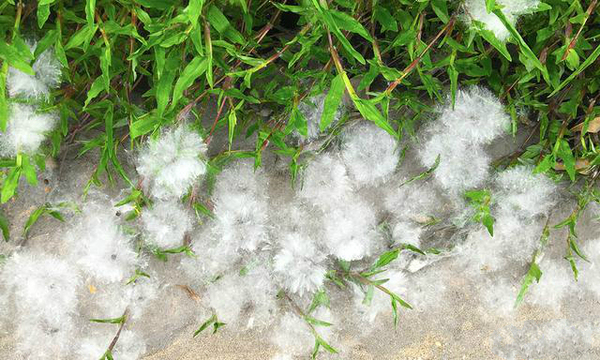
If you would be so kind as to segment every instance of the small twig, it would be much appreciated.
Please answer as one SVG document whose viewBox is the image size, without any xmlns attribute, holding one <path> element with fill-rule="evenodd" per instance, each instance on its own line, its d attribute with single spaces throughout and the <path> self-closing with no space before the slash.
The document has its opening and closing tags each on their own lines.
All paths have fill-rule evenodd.
<svg viewBox="0 0 600 360">
<path fill-rule="evenodd" d="M 208 136 L 207 137 L 205 141 L 207 145 L 208 144 L 209 144 L 211 140 L 212 136 L 217 124 L 221 114 L 224 106 L 227 101 L 228 97 L 225 97 L 222 101 L 222 102 L 219 108 L 212 126 Z"/>
<path fill-rule="evenodd" d="M 586 23 L 597 4 L 597 0 L 593 0 L 590 4 L 587 9 L 586 14 L 580 27 L 574 38 L 571 40 L 563 55 L 560 61 L 564 61 L 567 57 L 570 51 L 574 48 L 581 33 Z M 570 22 L 567 22 L 568 25 L 570 25 Z"/>
<path fill-rule="evenodd" d="M 373 286 L 379 290 L 392 297 L 395 295 L 389 290 L 383 286 L 372 281 L 366 278 L 359 273 L 357 272 L 351 272 L 347 274 L 355 279 L 356 279 L 363 284 L 369 286 Z"/>
<path fill-rule="evenodd" d="M 129 314 L 129 310 L 127 307 L 122 316 L 123 319 L 116 334 L 109 345 L 107 352 L 112 352 L 117 343 L 121 333 L 127 320 L 127 318 Z"/>
</svg>

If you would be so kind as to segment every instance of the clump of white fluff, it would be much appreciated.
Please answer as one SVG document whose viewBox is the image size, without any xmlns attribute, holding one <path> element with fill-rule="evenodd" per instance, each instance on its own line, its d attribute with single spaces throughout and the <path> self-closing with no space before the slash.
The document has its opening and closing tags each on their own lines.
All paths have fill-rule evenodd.
<svg viewBox="0 0 600 360">
<path fill-rule="evenodd" d="M 137 254 L 134 250 L 131 238 L 123 233 L 116 221 L 114 213 L 99 205 L 88 204 L 87 209 L 80 221 L 67 234 L 71 258 L 83 272 L 100 282 L 110 282 L 121 281 L 134 272 L 135 266 L 138 262 Z"/>
<path fill-rule="evenodd" d="M 545 214 L 553 207 L 556 202 L 556 195 L 557 187 L 555 183 L 543 174 L 533 174 L 533 167 L 520 165 L 501 172 L 497 177 L 496 183 L 499 188 L 499 192 L 497 195 L 497 201 L 502 212 L 525 218 L 532 218 L 539 214 Z"/>
<path fill-rule="evenodd" d="M 341 156 L 348 170 L 350 176 L 359 186 L 374 185 L 391 175 L 394 171 L 397 165 L 399 159 L 399 155 L 396 150 L 397 146 L 396 140 L 388 133 L 371 122 L 367 122 L 351 129 L 344 136 L 345 141 L 342 149 Z"/>
<path fill-rule="evenodd" d="M 305 138 L 303 135 L 297 134 L 301 138 L 306 141 L 310 141 L 316 139 L 319 135 L 321 131 L 320 126 L 321 119 L 323 112 L 326 95 L 320 94 L 308 98 L 304 101 L 298 104 L 298 109 L 306 120 L 307 126 L 307 135 Z M 335 125 L 341 116 L 342 111 L 338 108 L 335 113 L 333 120 L 329 126 Z"/>
<path fill-rule="evenodd" d="M 54 129 L 56 122 L 56 116 L 52 113 L 38 113 L 35 107 L 23 104 L 13 103 L 10 107 L 10 112 L 6 130 L 1 136 L 1 140 L 2 154 L 6 156 L 14 156 L 18 153 L 32 154 L 36 152 L 45 139 L 47 133 Z"/>
<path fill-rule="evenodd" d="M 206 172 L 206 165 L 202 158 L 207 148 L 201 137 L 195 132 L 186 126 L 180 126 L 163 133 L 158 139 L 151 139 L 140 153 L 137 167 L 138 173 L 142 176 L 144 187 L 149 190 L 151 195 L 159 199 L 178 198 L 183 196 L 198 177 Z"/>
<path fill-rule="evenodd" d="M 498 279 L 486 279 L 478 284 L 480 295 L 483 305 L 481 310 L 488 316 L 507 317 L 514 313 L 515 308 L 514 306 L 516 297 L 519 290 L 518 284 L 503 278 Z"/>
<path fill-rule="evenodd" d="M 226 275 L 219 279 L 213 284 L 207 288 L 206 298 L 208 305 L 214 309 L 219 319 L 219 321 L 231 324 L 237 321 L 246 301 L 246 297 L 243 291 L 240 291 L 239 287 L 241 286 L 244 279 L 240 279 L 239 275 L 235 274 Z"/>
<path fill-rule="evenodd" d="M 304 173 L 302 186 L 299 192 L 299 196 L 314 205 L 326 208 L 334 207 L 348 195 L 352 190 L 346 169 L 339 157 L 333 154 L 322 154 L 317 158 L 310 162 Z"/>
<path fill-rule="evenodd" d="M 78 302 L 76 289 L 80 282 L 76 269 L 63 260 L 49 255 L 26 253 L 21 254 L 16 253 L 7 260 L 0 276 L 0 281 L 13 295 L 19 314 L 28 317 L 47 320 L 53 323 L 59 323 L 66 320 L 70 315 L 76 312 L 76 307 Z"/>
<path fill-rule="evenodd" d="M 287 355 L 298 356 L 304 355 L 312 351 L 314 344 L 314 338 L 311 333 L 309 327 L 303 319 L 289 311 L 279 318 L 279 323 L 275 326 L 271 340 L 273 343 Z"/>
<path fill-rule="evenodd" d="M 246 328 L 262 328 L 271 326 L 278 308 L 277 300 L 277 296 L 279 289 L 273 281 L 273 277 L 271 269 L 261 264 L 255 258 L 255 262 L 247 264 L 244 271 L 239 274 L 244 284 L 243 290 L 246 294 L 248 310 L 248 316 L 243 319 L 247 319 Z"/>
<path fill-rule="evenodd" d="M 542 276 L 539 282 L 531 285 L 525 299 L 525 301 L 557 309 L 561 306 L 561 300 L 575 289 L 575 284 L 569 264 L 562 259 L 549 260 L 545 258 L 538 264 L 542 272 Z"/>
<path fill-rule="evenodd" d="M 454 108 L 450 102 L 442 109 L 439 119 L 446 127 L 444 132 L 449 136 L 453 136 L 464 139 L 471 144 L 485 144 L 490 142 L 505 132 L 510 123 L 510 119 L 498 98 L 493 95 L 490 91 L 484 88 L 475 86 L 472 86 L 466 89 L 457 90 Z"/>
<path fill-rule="evenodd" d="M 475 271 L 489 272 L 499 270 L 510 264 L 518 264 L 518 266 L 523 266 L 529 263 L 532 254 L 539 245 L 539 239 L 543 229 L 543 224 L 539 222 L 528 223 L 524 223 L 516 217 L 509 215 L 497 216 L 494 226 L 494 237 L 490 236 L 486 229 L 482 228 L 476 231 L 469 233 L 465 242 L 457 247 L 458 254 L 460 255 L 466 266 Z"/>
<path fill-rule="evenodd" d="M 440 214 L 446 210 L 450 210 L 442 189 L 435 182 L 430 181 L 426 182 L 415 182 L 387 191 L 385 202 L 386 209 L 393 213 L 397 218 L 406 221 L 411 221 L 420 224 L 426 223 L 432 220 L 432 216 L 437 216 L 442 217 Z"/>
<path fill-rule="evenodd" d="M 192 221 L 190 215 L 182 205 L 176 201 L 159 201 L 154 203 L 152 207 L 145 209 L 142 214 L 141 219 L 148 243 L 152 244 L 160 248 L 172 248 L 183 244 L 184 235 L 192 229 Z"/>
<path fill-rule="evenodd" d="M 154 276 L 150 278 L 141 277 L 131 284 L 126 284 L 119 282 L 98 286 L 95 293 L 90 294 L 90 298 L 94 305 L 90 317 L 95 318 L 118 318 L 129 308 L 129 318 L 136 320 L 142 316 L 151 302 L 158 297 L 160 289 L 160 283 Z"/>
<path fill-rule="evenodd" d="M 285 236 L 281 243 L 281 249 L 274 258 L 273 266 L 275 273 L 281 276 L 283 285 L 285 289 L 291 292 L 302 296 L 306 293 L 311 293 L 317 290 L 323 285 L 326 269 L 321 263 L 324 259 L 324 255 L 319 252 L 313 240 L 300 234 L 292 233 Z"/>
<path fill-rule="evenodd" d="M 474 20 L 483 23 L 486 29 L 492 31 L 500 41 L 506 41 L 511 33 L 508 30 L 495 14 L 487 12 L 485 1 L 473 0 L 466 0 L 464 4 L 466 12 L 464 18 L 466 23 L 470 24 Z M 502 6 L 501 10 L 512 25 L 515 25 L 519 16 L 533 12 L 539 5 L 539 0 L 496 0 L 496 4 Z"/>
<path fill-rule="evenodd" d="M 423 230 L 420 226 L 408 221 L 400 221 L 394 225 L 392 232 L 392 236 L 394 240 L 397 244 L 408 244 L 412 245 L 416 247 L 420 247 L 420 237 Z"/>
<path fill-rule="evenodd" d="M 360 199 L 356 198 L 348 198 L 336 208 L 326 212 L 323 218 L 324 230 L 324 244 L 328 248 L 330 253 L 340 259 L 348 261 L 358 260 L 370 255 L 372 252 L 376 235 L 376 218 L 372 207 Z"/>
<path fill-rule="evenodd" d="M 24 315 L 17 324 L 16 333 L 17 342 L 16 347 L 17 353 L 28 359 L 44 360 L 67 359 L 72 351 L 77 330 L 71 319 L 64 319 L 59 322 L 54 322 L 43 319 L 37 319 Z"/>
<path fill-rule="evenodd" d="M 423 145 L 418 154 L 419 159 L 424 166 L 432 167 L 439 155 L 440 162 L 434 174 L 437 181 L 454 195 L 461 195 L 465 190 L 480 186 L 488 176 L 490 159 L 483 146 L 502 134 L 502 130 L 509 124 L 509 117 L 503 112 L 499 101 L 488 91 L 474 86 L 464 90 L 458 90 L 454 110 L 450 101 L 441 109 L 439 121 L 429 131 L 430 135 Z"/>
<path fill-rule="evenodd" d="M 277 291 L 270 278 L 270 275 L 263 267 L 258 268 L 246 270 L 246 274 L 238 273 L 228 274 L 223 276 L 207 287 L 206 301 L 208 306 L 212 308 L 220 321 L 229 324 L 240 323 L 242 319 L 247 321 L 245 326 L 249 328 L 271 324 L 276 307 L 275 301 Z M 247 311 L 249 312 L 242 318 L 242 312 Z"/>
<path fill-rule="evenodd" d="M 473 145 L 464 140 L 451 136 L 446 133 L 441 133 L 433 136 L 424 145 L 420 153 L 421 163 L 425 166 L 430 167 L 434 166 L 437 157 L 440 156 L 440 161 L 438 166 L 434 172 L 434 177 L 445 189 L 449 190 L 455 195 L 459 195 L 464 191 L 468 189 L 478 187 L 485 181 L 489 174 L 489 168 L 490 158 L 482 148 Z"/>
<path fill-rule="evenodd" d="M 201 257 L 195 258 L 186 257 L 181 260 L 181 268 L 189 277 L 200 284 L 212 281 L 230 268 L 232 264 L 236 264 L 241 257 L 241 253 L 238 249 L 238 242 L 226 242 L 222 241 L 222 235 L 216 225 L 207 228 L 195 235 L 192 240 L 192 251 L 196 254 L 201 254 Z"/>
<path fill-rule="evenodd" d="M 583 252 L 590 262 L 580 261 L 579 265 L 581 272 L 578 282 L 584 286 L 587 289 L 592 292 L 597 296 L 600 296 L 600 282 L 596 279 L 600 279 L 600 239 L 595 239 L 587 242 L 583 246 Z"/>
<path fill-rule="evenodd" d="M 0 281 L 12 298 L 16 312 L 13 320 L 16 327 L 17 350 L 28 358 L 39 359 L 48 359 L 65 358 L 70 350 L 74 330 L 72 317 L 76 312 L 78 301 L 77 290 L 80 280 L 75 269 L 66 262 L 53 256 L 43 254 L 23 253 L 17 253 L 8 259 L 0 276 Z"/>
<path fill-rule="evenodd" d="M 314 349 L 315 339 L 307 322 L 292 312 L 288 312 L 280 317 L 279 323 L 275 326 L 271 342 L 279 348 L 282 355 L 295 356 L 302 356 Z M 313 318 L 331 324 L 335 325 L 336 321 L 328 308 L 324 307 L 320 307 L 309 315 Z M 329 344 L 335 347 L 333 343 L 333 326 L 323 326 L 315 325 L 315 330 L 321 338 Z"/>
<path fill-rule="evenodd" d="M 260 171 L 255 172 L 252 163 L 240 161 L 224 170 L 218 177 L 213 197 L 215 221 L 218 229 L 217 233 L 221 234 L 221 242 L 225 244 L 232 244 L 236 248 L 254 251 L 260 243 L 267 241 L 267 230 L 268 210 L 267 199 L 264 189 L 266 183 Z"/>
<path fill-rule="evenodd" d="M 493 345 L 495 353 L 504 359 L 565 359 L 577 357 L 594 359 L 594 355 L 586 357 L 595 342 L 596 332 L 592 321 L 588 317 L 583 321 L 579 321 L 568 318 L 545 320 L 531 320 L 523 322 L 519 322 L 518 326 L 511 326 L 508 330 L 511 332 L 503 331 L 498 333 Z"/>
<path fill-rule="evenodd" d="M 20 96 L 28 98 L 39 98 L 48 97 L 50 90 L 56 88 L 60 83 L 61 79 L 61 65 L 55 56 L 53 49 L 51 48 L 41 53 L 36 60 L 32 67 L 35 73 L 34 75 L 27 74 L 17 69 L 10 67 L 9 70 L 6 83 L 9 94 L 12 97 Z M 29 47 L 32 55 L 37 47 L 37 43 L 28 43 Z"/>
</svg>

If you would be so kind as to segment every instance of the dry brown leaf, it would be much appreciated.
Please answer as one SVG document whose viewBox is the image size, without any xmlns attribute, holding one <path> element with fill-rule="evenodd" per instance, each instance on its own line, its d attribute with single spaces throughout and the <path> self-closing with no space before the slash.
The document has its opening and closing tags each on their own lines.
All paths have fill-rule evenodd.
<svg viewBox="0 0 600 360">
<path fill-rule="evenodd" d="M 183 285 L 177 284 L 176 286 L 184 290 L 189 297 L 197 302 L 200 302 L 201 299 L 199 295 L 192 289 L 187 285 Z"/>
<path fill-rule="evenodd" d="M 586 159 L 577 159 L 575 165 L 575 170 L 580 173 L 586 175 L 589 171 L 589 169 L 590 161 Z M 560 171 L 564 171 L 565 167 L 563 163 L 561 163 L 557 162 L 554 168 L 555 170 Z"/>
<path fill-rule="evenodd" d="M 588 126 L 587 133 L 597 133 L 600 129 L 600 116 L 589 121 Z M 580 132 L 583 130 L 584 123 L 580 123 L 571 128 L 571 131 Z"/>
</svg>

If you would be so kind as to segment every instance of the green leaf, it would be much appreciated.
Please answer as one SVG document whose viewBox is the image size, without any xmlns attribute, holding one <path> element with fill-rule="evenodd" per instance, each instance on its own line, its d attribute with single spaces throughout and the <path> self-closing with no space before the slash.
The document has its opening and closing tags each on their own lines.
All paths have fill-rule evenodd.
<svg viewBox="0 0 600 360">
<path fill-rule="evenodd" d="M 46 33 L 42 39 L 37 43 L 33 56 L 36 59 L 46 50 L 52 46 L 55 43 L 58 36 L 58 33 L 56 29 L 52 29 L 52 30 L 46 32 Z"/>
<path fill-rule="evenodd" d="M 568 78 L 563 81 L 549 96 L 550 97 L 555 95 L 575 78 L 588 67 L 595 62 L 600 55 L 600 45 L 598 45 L 590 55 L 577 69 L 577 70 L 571 73 Z"/>
<path fill-rule="evenodd" d="M 87 26 L 87 25 L 83 27 L 70 37 L 67 43 L 64 47 L 64 50 L 67 50 L 80 47 L 89 38 L 91 38 L 96 31 L 98 26 Z"/>
<path fill-rule="evenodd" d="M 324 326 L 328 327 L 333 325 L 332 324 L 321 320 L 319 320 L 309 316 L 305 316 L 304 318 L 306 322 L 307 322 L 313 325 L 320 326 Z"/>
<path fill-rule="evenodd" d="M 338 27 L 343 30 L 358 34 L 370 42 L 374 41 L 372 37 L 362 25 L 362 24 L 352 17 L 344 12 L 333 10 L 329 10 L 329 12 Z"/>
<path fill-rule="evenodd" d="M 89 105 L 90 101 L 94 99 L 96 97 L 105 89 L 103 81 L 103 76 L 100 76 L 95 79 L 90 88 L 90 89 L 87 94 L 87 97 L 84 104 L 84 110 Z"/>
<path fill-rule="evenodd" d="M 35 169 L 35 167 L 30 163 L 30 159 L 28 155 L 23 155 L 22 157 L 22 161 L 21 165 L 22 169 L 22 173 L 25 175 L 26 179 L 30 185 L 36 186 L 38 182 L 37 179 L 37 175 Z"/>
<path fill-rule="evenodd" d="M 407 302 L 397 295 L 393 293 L 391 293 L 391 297 L 396 301 L 403 307 L 408 309 L 412 309 L 413 307 Z"/>
<path fill-rule="evenodd" d="M 22 55 L 17 49 L 10 45 L 6 43 L 0 37 L 0 59 L 7 61 L 9 65 L 27 74 L 31 75 L 35 75 L 34 71 L 27 61 L 23 61 Z"/>
<path fill-rule="evenodd" d="M 200 217 L 200 214 L 202 214 L 211 218 L 214 218 L 214 215 L 210 209 L 203 204 L 198 202 L 194 202 L 194 204 L 192 205 L 195 211 L 197 216 Z"/>
<path fill-rule="evenodd" d="M 414 177 L 408 180 L 401 184 L 401 186 L 403 186 L 422 179 L 427 178 L 436 170 L 440 163 L 440 155 L 438 154 L 434 163 L 430 168 L 426 170 Z"/>
<path fill-rule="evenodd" d="M 361 114 L 365 118 L 373 122 L 378 126 L 387 132 L 395 138 L 398 138 L 398 134 L 396 132 L 382 115 L 373 103 L 368 100 L 363 99 L 355 97 L 352 99 L 357 109 Z"/>
<path fill-rule="evenodd" d="M 237 122 L 237 118 L 235 109 L 231 109 L 229 113 L 228 120 L 228 134 L 229 146 L 229 150 L 231 150 L 231 147 L 233 140 L 234 133 Z"/>
<path fill-rule="evenodd" d="M 145 114 L 136 121 L 133 121 L 130 126 L 130 136 L 134 139 L 140 136 L 142 136 L 156 129 L 160 124 L 160 118 L 155 115 L 157 114 L 150 113 Z"/>
<path fill-rule="evenodd" d="M 140 278 L 141 277 L 151 278 L 152 277 L 148 274 L 136 268 L 135 273 L 126 283 L 126 285 L 136 282 L 136 280 Z"/>
<path fill-rule="evenodd" d="M 576 162 L 568 142 L 564 139 L 559 139 L 559 145 L 557 150 L 556 155 L 563 160 L 565 168 L 572 182 L 575 181 L 576 172 L 575 165 Z"/>
<path fill-rule="evenodd" d="M 213 323 L 217 321 L 217 317 L 214 314 L 200 326 L 199 329 L 194 332 L 193 336 L 194 338 L 207 328 Z"/>
<path fill-rule="evenodd" d="M 394 250 L 389 251 L 382 254 L 373 265 L 371 268 L 373 269 L 377 269 L 386 266 L 397 258 L 399 254 L 399 250 L 398 249 L 394 249 Z"/>
<path fill-rule="evenodd" d="M 211 88 L 214 86 L 213 73 L 213 52 L 209 26 L 205 22 L 205 30 L 204 34 L 206 49 L 206 54 L 208 63 L 207 64 L 206 78 L 208 83 Z"/>
<path fill-rule="evenodd" d="M 68 61 L 66 57 L 65 51 L 62 44 L 62 41 L 60 33 L 60 22 L 57 22 L 57 36 L 56 38 L 54 51 L 57 58 L 63 67 L 68 67 Z"/>
<path fill-rule="evenodd" d="M 9 241 L 9 236 L 10 238 L 9 231 L 9 224 L 8 220 L 4 214 L 4 212 L 0 211 L 0 227 L 3 237 L 5 241 Z"/>
<path fill-rule="evenodd" d="M 458 72 L 454 66 L 450 65 L 447 69 L 447 72 L 450 80 L 451 86 L 450 85 L 451 91 L 451 95 L 452 105 L 453 109 L 455 105 L 456 95 L 458 88 Z"/>
<path fill-rule="evenodd" d="M 184 91 L 192 85 L 195 80 L 199 77 L 206 71 L 207 61 L 205 57 L 199 57 L 197 56 L 185 67 L 182 73 L 178 79 L 175 85 L 173 94 L 172 107 L 175 107 L 182 96 Z"/>
<path fill-rule="evenodd" d="M 285 130 L 287 134 L 294 129 L 296 129 L 300 135 L 306 137 L 308 133 L 307 121 L 302 112 L 298 110 L 297 106 L 293 108 L 288 125 Z"/>
<path fill-rule="evenodd" d="M 317 342 L 318 340 L 319 345 L 326 349 L 327 351 L 331 353 L 336 354 L 338 353 L 338 351 L 327 343 L 326 341 L 319 337 L 317 337 Z"/>
<path fill-rule="evenodd" d="M 490 214 L 485 214 L 482 218 L 482 223 L 486 228 L 491 236 L 493 237 L 493 227 L 495 220 Z"/>
<path fill-rule="evenodd" d="M 502 54 L 508 61 L 512 61 L 512 58 L 506 46 L 506 43 L 499 40 L 493 32 L 485 28 L 482 23 L 474 21 L 476 25 L 475 29 L 478 33 L 482 37 Z"/>
<path fill-rule="evenodd" d="M 329 29 L 341 43 L 343 48 L 353 57 L 357 60 L 364 65 L 366 62 L 362 55 L 355 50 L 345 36 L 344 36 L 333 17 L 330 10 L 322 7 L 317 0 L 312 0 L 312 2 L 315 7 L 323 20 Z"/>
<path fill-rule="evenodd" d="M 5 132 L 8 121 L 9 113 L 9 107 L 6 95 L 6 80 L 8 72 L 8 64 L 5 60 L 0 68 L 0 131 Z"/>
<path fill-rule="evenodd" d="M 374 285 L 368 285 L 367 287 L 367 291 L 363 300 L 362 304 L 369 306 L 371 304 L 374 293 Z"/>
<path fill-rule="evenodd" d="M 449 20 L 447 5 L 447 0 L 432 0 L 431 5 L 435 13 L 445 25 Z"/>
<path fill-rule="evenodd" d="M 374 10 L 373 17 L 379 22 L 382 27 L 383 31 L 389 30 L 394 32 L 398 32 L 398 25 L 396 20 L 393 16 L 388 9 L 378 4 Z M 440 0 L 435 0 L 438 1 Z"/>
<path fill-rule="evenodd" d="M 176 66 L 178 59 L 170 58 L 167 63 L 162 75 L 157 83 L 155 91 L 156 91 L 155 95 L 157 103 L 157 116 L 162 117 L 167 107 L 169 100 L 173 87 L 173 82 L 176 75 L 176 70 L 171 68 Z"/>
<path fill-rule="evenodd" d="M 102 77 L 104 84 L 105 90 L 107 94 L 110 93 L 110 71 L 109 71 L 111 63 L 111 50 L 109 44 L 104 48 L 101 56 L 100 57 L 100 66 L 102 73 Z"/>
<path fill-rule="evenodd" d="M 33 211 L 33 212 L 29 217 L 25 224 L 23 234 L 26 238 L 30 230 L 31 226 L 35 224 L 39 218 L 47 209 L 46 205 L 44 205 Z"/>
<path fill-rule="evenodd" d="M 487 13 L 491 13 L 492 12 L 496 9 L 496 5 L 495 0 L 485 0 L 486 8 Z"/>
<path fill-rule="evenodd" d="M 518 43 L 520 46 L 521 53 L 528 59 L 532 62 L 535 67 L 539 69 L 542 74 L 543 74 L 545 79 L 549 79 L 548 71 L 544 65 L 540 61 L 530 48 L 512 24 L 506 17 L 500 9 L 496 9 L 492 11 L 501 21 Z"/>
<path fill-rule="evenodd" d="M 2 203 L 6 203 L 9 199 L 13 197 L 18 186 L 19 180 L 21 173 L 21 167 L 13 167 L 8 173 L 2 185 L 1 195 L 0 199 Z"/>
<path fill-rule="evenodd" d="M 542 273 L 538 265 L 535 262 L 531 264 L 529 269 L 527 273 L 523 278 L 521 283 L 521 287 L 516 299 L 515 303 L 515 307 L 519 305 L 522 301 L 528 289 L 534 280 L 539 283 Z"/>
<path fill-rule="evenodd" d="M 236 29 L 232 27 L 230 23 L 222 12 L 213 4 L 211 4 L 207 12 L 206 16 L 209 23 L 222 35 L 226 37 L 232 41 L 243 45 L 245 42 L 243 36 Z"/>
<path fill-rule="evenodd" d="M 329 307 L 330 303 L 330 301 L 329 297 L 323 288 L 319 290 L 314 294 L 313 299 L 309 308 L 308 311 L 309 315 L 311 313 L 319 307 L 322 306 Z"/>
<path fill-rule="evenodd" d="M 136 0 L 136 2 L 145 7 L 152 8 L 160 10 L 166 10 L 175 5 L 177 1 L 173 0 Z"/>
<path fill-rule="evenodd" d="M 94 19 L 96 3 L 96 0 L 86 0 L 86 2 L 85 11 L 87 24 L 89 28 L 93 28 L 95 23 Z"/>
<path fill-rule="evenodd" d="M 191 25 L 195 26 L 198 22 L 198 20 L 201 14 L 203 5 L 204 5 L 204 0 L 190 0 L 187 7 L 183 10 L 183 13 L 186 14 Z"/>
<path fill-rule="evenodd" d="M 573 236 L 569 236 L 569 246 L 579 257 L 585 261 L 590 262 L 580 249 L 577 244 L 574 237 Z"/>
<path fill-rule="evenodd" d="M 53 0 L 49 0 L 51 1 L 39 1 L 37 7 L 37 15 L 38 25 L 40 29 L 41 29 L 47 20 L 50 14 L 50 4 L 55 1 Z"/>
<path fill-rule="evenodd" d="M 91 319 L 88 321 L 92 322 L 99 323 L 118 324 L 121 324 L 126 321 L 126 315 L 124 315 L 122 316 L 117 318 L 99 319 Z"/>
<path fill-rule="evenodd" d="M 320 130 L 323 131 L 329 127 L 333 120 L 340 104 L 344 93 L 345 87 L 342 77 L 339 73 L 332 81 L 328 92 L 324 101 L 323 112 L 320 121 Z"/>
</svg>

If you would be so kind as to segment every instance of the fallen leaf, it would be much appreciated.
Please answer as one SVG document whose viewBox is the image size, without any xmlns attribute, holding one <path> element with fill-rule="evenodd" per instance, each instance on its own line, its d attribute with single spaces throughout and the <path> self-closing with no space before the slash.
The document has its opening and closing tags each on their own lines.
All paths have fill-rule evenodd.
<svg viewBox="0 0 600 360">
<path fill-rule="evenodd" d="M 189 297 L 197 302 L 200 302 L 200 296 L 192 289 L 189 286 L 185 285 L 181 285 L 177 284 L 179 285 L 175 285 L 185 291 Z"/>
<path fill-rule="evenodd" d="M 575 170 L 584 175 L 588 174 L 589 173 L 589 169 L 590 161 L 586 159 L 577 159 L 575 165 Z M 560 171 L 564 171 L 565 167 L 563 163 L 559 162 L 557 162 L 554 168 L 555 170 Z"/>
<path fill-rule="evenodd" d="M 597 133 L 600 129 L 600 116 L 589 121 L 588 126 L 587 133 Z M 570 129 L 571 131 L 580 132 L 583 130 L 584 123 L 581 123 L 576 125 Z"/>
</svg>

